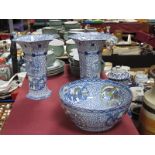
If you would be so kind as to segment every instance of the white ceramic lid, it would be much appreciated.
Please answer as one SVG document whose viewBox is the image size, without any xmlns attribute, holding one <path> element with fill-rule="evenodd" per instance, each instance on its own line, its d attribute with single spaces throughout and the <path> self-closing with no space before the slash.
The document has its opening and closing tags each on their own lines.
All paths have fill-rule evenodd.
<svg viewBox="0 0 155 155">
<path fill-rule="evenodd" d="M 49 45 L 56 46 L 63 46 L 64 45 L 64 41 L 56 39 L 52 40 L 49 44 Z"/>
<path fill-rule="evenodd" d="M 71 39 L 70 39 L 66 41 L 66 44 L 75 44 L 75 41 Z"/>
<path fill-rule="evenodd" d="M 66 22 L 63 23 L 67 25 L 72 24 L 77 24 L 79 22 L 75 21 L 68 21 Z"/>
</svg>

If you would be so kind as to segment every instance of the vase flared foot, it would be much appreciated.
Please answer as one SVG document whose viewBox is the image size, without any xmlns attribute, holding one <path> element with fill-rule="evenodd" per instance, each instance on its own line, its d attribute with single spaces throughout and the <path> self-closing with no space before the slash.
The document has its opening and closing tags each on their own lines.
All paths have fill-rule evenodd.
<svg viewBox="0 0 155 155">
<path fill-rule="evenodd" d="M 40 100 L 48 98 L 51 94 L 53 92 L 50 90 L 46 90 L 46 92 L 38 93 L 29 92 L 26 96 L 28 98 L 34 100 Z"/>
</svg>

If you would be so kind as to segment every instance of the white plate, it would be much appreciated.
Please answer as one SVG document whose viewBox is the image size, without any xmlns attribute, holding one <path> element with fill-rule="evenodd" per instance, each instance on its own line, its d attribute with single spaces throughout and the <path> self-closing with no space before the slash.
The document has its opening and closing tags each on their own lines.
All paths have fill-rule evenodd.
<svg viewBox="0 0 155 155">
<path fill-rule="evenodd" d="M 54 63 L 53 62 L 52 66 L 47 67 L 47 71 L 55 70 L 60 68 L 64 67 L 64 63 L 65 65 L 64 61 L 57 59 L 56 59 Z"/>
<path fill-rule="evenodd" d="M 59 74 L 65 71 L 63 70 L 65 69 L 60 69 L 62 70 L 57 70 L 56 72 L 52 73 L 48 72 L 47 75 L 48 77 Z"/>
<path fill-rule="evenodd" d="M 12 81 L 11 86 L 9 89 L 10 90 L 5 91 L 5 90 L 0 92 L 0 95 L 4 95 L 8 94 L 12 92 L 19 87 L 18 86 L 18 85 L 16 81 Z"/>
<path fill-rule="evenodd" d="M 64 67 L 62 67 L 62 68 L 50 71 L 47 72 L 47 74 L 55 74 L 55 73 L 64 71 Z"/>
</svg>

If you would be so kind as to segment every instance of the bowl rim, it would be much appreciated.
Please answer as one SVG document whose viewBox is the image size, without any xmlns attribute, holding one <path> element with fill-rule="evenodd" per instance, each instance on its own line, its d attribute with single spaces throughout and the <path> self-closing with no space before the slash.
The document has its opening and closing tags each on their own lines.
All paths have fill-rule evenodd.
<svg viewBox="0 0 155 155">
<path fill-rule="evenodd" d="M 111 111 L 121 108 L 129 107 L 130 103 L 131 105 L 133 95 L 132 94 L 131 90 L 125 85 L 122 84 L 117 82 L 106 79 L 105 80 L 103 79 L 91 78 L 89 79 L 82 79 L 67 83 L 60 88 L 59 92 L 59 96 L 61 100 L 63 105 L 65 105 L 65 106 L 79 111 L 92 112 L 98 112 L 96 113 L 100 112 L 100 113 L 104 112 L 108 112 L 110 109 Z M 73 84 L 79 82 L 86 82 L 84 81 L 89 82 L 99 82 L 114 83 L 116 87 L 117 86 L 122 87 L 127 90 L 130 96 L 129 101 L 128 103 L 119 105 L 120 106 L 111 107 L 103 109 L 91 109 L 78 107 L 70 104 L 71 105 L 65 104 L 67 103 L 64 99 L 63 101 L 63 96 L 62 94 L 63 88 L 67 86 L 69 84 Z"/>
</svg>

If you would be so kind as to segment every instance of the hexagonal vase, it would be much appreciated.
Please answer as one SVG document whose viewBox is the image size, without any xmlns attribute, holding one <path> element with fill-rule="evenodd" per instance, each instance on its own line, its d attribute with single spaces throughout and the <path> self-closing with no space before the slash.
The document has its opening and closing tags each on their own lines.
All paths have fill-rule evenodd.
<svg viewBox="0 0 155 155">
<path fill-rule="evenodd" d="M 29 83 L 29 91 L 27 95 L 27 98 L 35 100 L 45 99 L 51 95 L 51 90 L 49 90 L 46 84 L 47 79 L 46 74 L 46 56 L 49 42 L 55 38 L 57 37 L 53 35 L 26 35 L 17 38 L 13 40 L 21 46 L 24 53 L 24 58 L 26 62 L 26 69 L 28 77 Z"/>
<path fill-rule="evenodd" d="M 101 52 L 103 48 L 106 44 L 106 42 L 109 42 L 111 45 L 115 43 L 117 39 L 113 36 L 109 34 L 102 33 L 96 32 L 80 32 L 69 36 L 69 38 L 73 39 L 76 42 L 78 50 L 80 62 L 80 78 L 100 78 L 101 68 L 101 61 L 102 59 L 101 54 L 102 56 Z"/>
</svg>

